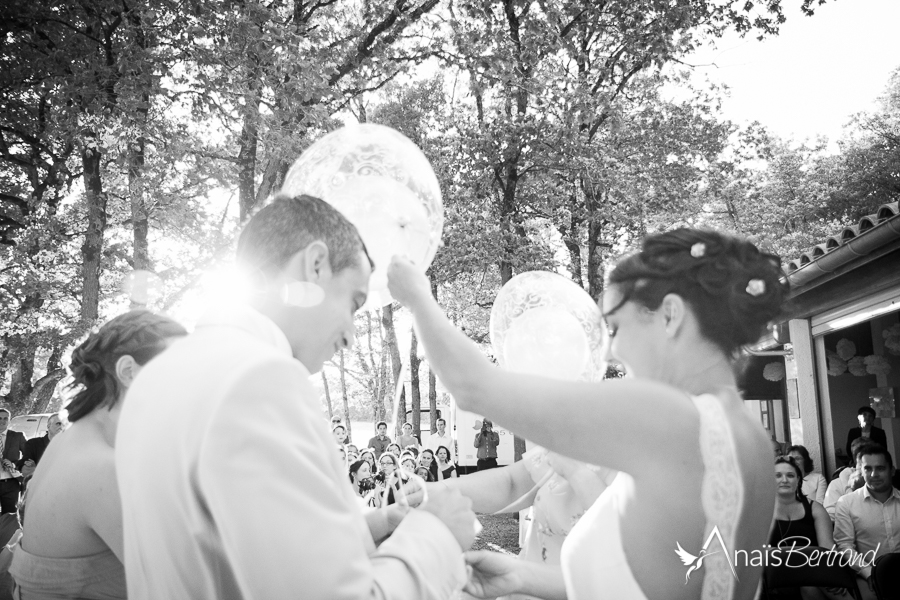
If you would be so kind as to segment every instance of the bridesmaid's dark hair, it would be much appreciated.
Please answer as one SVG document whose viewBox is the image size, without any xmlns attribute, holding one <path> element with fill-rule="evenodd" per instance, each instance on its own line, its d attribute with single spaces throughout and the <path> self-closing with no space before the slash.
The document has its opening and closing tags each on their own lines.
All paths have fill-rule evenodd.
<svg viewBox="0 0 900 600">
<path fill-rule="evenodd" d="M 187 331 L 179 324 L 168 317 L 156 314 L 148 310 L 139 309 L 117 316 L 89 334 L 72 353 L 69 367 L 72 378 L 69 390 L 78 390 L 66 406 L 69 421 L 74 423 L 99 407 L 112 408 L 118 400 L 120 384 L 115 372 L 118 359 L 123 356 L 131 356 L 138 365 L 143 365 L 165 349 L 167 339 L 187 335 Z"/>
<path fill-rule="evenodd" d="M 703 335 L 731 357 L 736 356 L 740 348 L 757 342 L 764 333 L 769 323 L 781 316 L 789 290 L 789 285 L 780 267 L 780 259 L 775 255 L 762 252 L 751 242 L 716 231 L 684 228 L 646 236 L 639 251 L 621 259 L 609 275 L 608 282 L 621 290 L 623 300 L 607 314 L 613 313 L 630 300 L 655 311 L 668 293 L 678 294 L 692 308 Z"/>
</svg>

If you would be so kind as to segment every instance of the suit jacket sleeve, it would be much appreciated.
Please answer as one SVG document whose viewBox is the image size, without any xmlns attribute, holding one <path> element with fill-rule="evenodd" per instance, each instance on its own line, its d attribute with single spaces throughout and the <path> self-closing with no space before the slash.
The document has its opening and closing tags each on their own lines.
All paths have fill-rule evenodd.
<svg viewBox="0 0 900 600">
<path fill-rule="evenodd" d="M 15 464 L 17 469 L 21 469 L 24 462 L 23 455 L 23 451 L 27 441 L 21 432 L 12 431 L 8 431 L 7 436 L 7 442 L 4 451 L 4 457 L 11 461 Z"/>
<path fill-rule="evenodd" d="M 244 598 L 301 597 L 312 600 L 332 600 L 374 598 L 435 600 L 449 597 L 466 579 L 460 547 L 446 527 L 430 513 L 412 510 L 390 538 L 376 548 L 335 453 L 316 395 L 303 368 L 291 359 L 272 360 L 251 368 L 233 384 L 220 408 L 211 417 L 197 465 L 200 490 L 220 531 L 225 552 L 234 568 Z"/>
</svg>

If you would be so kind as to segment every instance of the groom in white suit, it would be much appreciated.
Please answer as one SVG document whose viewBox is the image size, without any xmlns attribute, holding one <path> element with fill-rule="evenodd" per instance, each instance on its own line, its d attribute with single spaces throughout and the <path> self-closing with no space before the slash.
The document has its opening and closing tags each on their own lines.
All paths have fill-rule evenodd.
<svg viewBox="0 0 900 600">
<path fill-rule="evenodd" d="M 177 342 L 146 366 L 130 389 L 123 406 L 116 442 L 116 464 L 122 500 L 126 571 L 129 600 L 329 599 L 360 598 L 435 599 L 449 597 L 466 579 L 461 552 L 472 543 L 475 522 L 469 501 L 456 494 L 433 492 L 427 506 L 407 513 L 380 511 L 365 516 L 336 454 L 318 396 L 308 380 L 336 351 L 353 343 L 353 315 L 365 303 L 372 264 L 355 228 L 331 206 L 315 198 L 281 196 L 256 214 L 240 235 L 237 260 L 256 274 L 259 286 L 250 304 L 211 312 L 199 322 L 193 334 Z"/>
</svg>

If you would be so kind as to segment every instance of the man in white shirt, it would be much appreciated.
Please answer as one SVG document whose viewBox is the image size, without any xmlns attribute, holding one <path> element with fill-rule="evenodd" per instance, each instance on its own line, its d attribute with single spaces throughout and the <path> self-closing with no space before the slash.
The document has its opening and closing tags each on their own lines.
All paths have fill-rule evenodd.
<svg viewBox="0 0 900 600">
<path fill-rule="evenodd" d="M 437 431 L 429 436 L 425 447 L 435 452 L 439 446 L 443 446 L 449 449 L 451 455 L 450 459 L 453 464 L 457 464 L 457 450 L 455 442 L 446 431 L 446 420 L 443 418 L 437 418 L 436 423 Z"/>
<path fill-rule="evenodd" d="M 406 512 L 375 511 L 365 517 L 334 449 L 334 440 L 324 425 L 320 401 L 308 378 L 340 348 L 350 346 L 354 335 L 353 315 L 365 302 L 372 265 L 355 228 L 331 206 L 313 197 L 295 197 L 280 197 L 257 213 L 242 232 L 238 247 L 238 261 L 257 275 L 257 287 L 249 304 L 211 312 L 202 318 L 193 333 L 147 364 L 130 389 L 123 407 L 116 440 L 116 467 L 122 499 L 126 573 L 129 600 L 358 599 L 364 598 L 447 599 L 466 579 L 461 553 L 474 538 L 474 514 L 461 495 L 432 494 L 426 507 Z"/>
<path fill-rule="evenodd" d="M 865 486 L 840 498 L 836 504 L 835 518 L 834 541 L 838 549 L 853 554 L 851 565 L 862 580 L 857 583 L 864 598 L 875 598 L 871 580 L 872 565 L 876 559 L 886 554 L 900 552 L 900 492 L 891 485 L 894 469 L 890 453 L 879 446 L 869 446 L 859 452 L 859 464 L 865 480 Z"/>
</svg>

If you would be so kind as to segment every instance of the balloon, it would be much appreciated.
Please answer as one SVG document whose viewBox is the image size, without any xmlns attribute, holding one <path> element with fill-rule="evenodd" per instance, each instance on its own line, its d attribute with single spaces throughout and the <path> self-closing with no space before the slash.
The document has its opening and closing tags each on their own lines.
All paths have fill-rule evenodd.
<svg viewBox="0 0 900 600">
<path fill-rule="evenodd" d="M 348 126 L 328 134 L 316 142 L 301 155 L 288 172 L 281 192 L 292 196 L 306 194 L 318 197 L 333 205 L 357 227 L 375 266 L 369 286 L 369 307 L 381 306 L 392 301 L 387 288 L 387 268 L 393 254 L 405 256 L 424 269 L 430 265 L 440 243 L 443 221 L 443 205 L 438 181 L 426 157 L 413 142 L 394 129 L 382 125 L 363 124 Z"/>
<path fill-rule="evenodd" d="M 603 377 L 606 365 L 603 359 L 604 331 L 600 308 L 582 288 L 560 275 L 548 272 L 534 271 L 520 274 L 508 281 L 499 292 L 493 304 L 490 321 L 490 333 L 493 350 L 501 366 L 509 370 L 567 380 L 597 381 Z"/>
<path fill-rule="evenodd" d="M 132 304 L 145 306 L 158 300 L 162 297 L 165 286 L 163 281 L 157 274 L 144 270 L 136 270 L 125 275 L 120 285 L 121 291 L 128 296 Z"/>
</svg>

